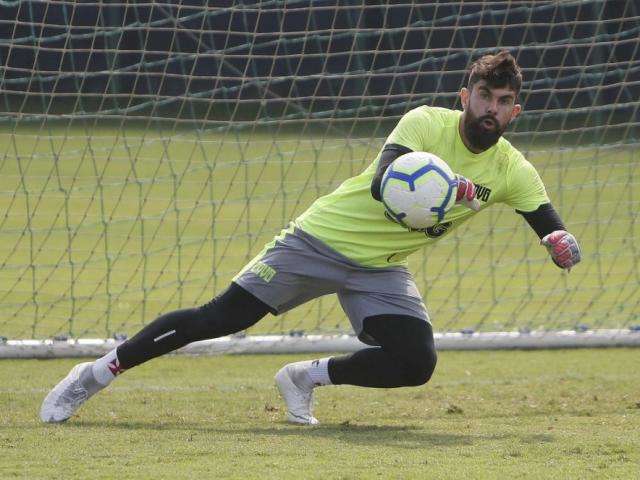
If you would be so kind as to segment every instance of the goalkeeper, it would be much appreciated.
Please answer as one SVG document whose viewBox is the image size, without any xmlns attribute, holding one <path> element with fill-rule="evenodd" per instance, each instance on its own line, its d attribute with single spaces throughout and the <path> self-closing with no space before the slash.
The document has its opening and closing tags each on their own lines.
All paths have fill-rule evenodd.
<svg viewBox="0 0 640 480">
<path fill-rule="evenodd" d="M 87 399 L 111 383 L 122 372 L 195 341 L 228 335 L 251 327 L 268 313 L 279 315 L 311 299 L 335 292 L 359 339 L 371 346 L 351 354 L 287 364 L 276 375 L 276 383 L 287 406 L 287 420 L 305 425 L 318 423 L 311 410 L 313 388 L 329 384 L 385 388 L 422 385 L 429 380 L 437 364 L 431 323 L 417 287 L 406 266 L 406 256 L 425 245 L 432 244 L 475 214 L 495 203 L 505 203 L 526 219 L 559 268 L 569 269 L 581 260 L 576 238 L 568 232 L 549 200 L 544 186 L 534 167 L 502 135 L 509 124 L 522 110 L 517 101 L 523 78 L 514 58 L 506 51 L 484 56 L 471 65 L 467 86 L 459 91 L 463 111 L 423 106 L 407 112 L 391 133 L 377 158 L 363 173 L 347 180 L 331 194 L 318 199 L 235 277 L 228 288 L 204 306 L 165 313 L 102 358 L 77 365 L 45 398 L 39 415 L 44 422 L 65 422 Z M 380 183 L 385 170 L 396 157 L 412 151 L 430 152 L 445 160 L 459 176 L 457 203 L 447 214 L 441 223 L 424 231 L 409 231 L 386 217 L 380 198 Z"/>
</svg>

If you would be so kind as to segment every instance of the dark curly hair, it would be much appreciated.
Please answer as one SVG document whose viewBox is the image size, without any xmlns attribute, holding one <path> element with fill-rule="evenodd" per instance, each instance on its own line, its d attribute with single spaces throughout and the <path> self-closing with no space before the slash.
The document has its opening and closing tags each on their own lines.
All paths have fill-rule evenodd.
<svg viewBox="0 0 640 480">
<path fill-rule="evenodd" d="M 518 66 L 514 58 L 507 50 L 503 50 L 493 55 L 485 55 L 474 62 L 471 66 L 469 76 L 468 87 L 469 91 L 478 80 L 485 80 L 488 86 L 495 88 L 502 88 L 508 86 L 518 94 L 522 84 L 522 75 L 520 67 Z"/>
</svg>

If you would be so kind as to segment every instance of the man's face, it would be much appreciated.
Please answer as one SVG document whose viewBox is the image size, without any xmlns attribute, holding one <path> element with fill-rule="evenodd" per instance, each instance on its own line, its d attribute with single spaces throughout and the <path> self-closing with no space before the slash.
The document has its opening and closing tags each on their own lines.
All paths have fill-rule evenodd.
<svg viewBox="0 0 640 480">
<path fill-rule="evenodd" d="M 516 94 L 510 87 L 493 88 L 488 86 L 484 80 L 480 80 L 473 85 L 471 91 L 463 87 L 460 93 L 462 104 L 464 109 L 463 126 L 463 134 L 472 150 L 478 152 L 483 151 L 495 145 L 509 124 L 521 112 L 521 106 L 516 103 Z"/>
</svg>

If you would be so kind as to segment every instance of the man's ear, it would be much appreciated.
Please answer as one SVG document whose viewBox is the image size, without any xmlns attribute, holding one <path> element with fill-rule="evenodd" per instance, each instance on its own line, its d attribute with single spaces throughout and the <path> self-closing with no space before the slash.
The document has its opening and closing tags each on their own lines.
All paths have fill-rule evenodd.
<svg viewBox="0 0 640 480">
<path fill-rule="evenodd" d="M 466 87 L 464 87 L 460 90 L 459 94 L 461 101 L 462 106 L 465 111 L 467 109 L 469 100 L 470 92 Z"/>
<path fill-rule="evenodd" d="M 521 112 L 522 111 L 522 107 L 521 104 L 515 104 L 512 111 L 511 115 L 510 122 L 514 120 Z"/>
</svg>

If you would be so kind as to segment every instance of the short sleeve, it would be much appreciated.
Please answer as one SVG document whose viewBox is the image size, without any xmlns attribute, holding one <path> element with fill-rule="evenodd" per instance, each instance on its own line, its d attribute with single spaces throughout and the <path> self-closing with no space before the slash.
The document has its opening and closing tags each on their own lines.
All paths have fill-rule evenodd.
<svg viewBox="0 0 640 480">
<path fill-rule="evenodd" d="M 507 180 L 507 191 L 504 202 L 517 210 L 524 212 L 529 212 L 534 211 L 542 204 L 550 203 L 545 187 L 538 173 L 533 165 L 521 157 L 509 173 Z"/>
<path fill-rule="evenodd" d="M 414 151 L 424 151 L 425 139 L 429 138 L 429 134 L 431 123 L 431 117 L 425 111 L 425 107 L 419 107 L 408 112 L 402 117 L 387 139 L 386 144 L 398 144 L 406 147 Z"/>
</svg>

